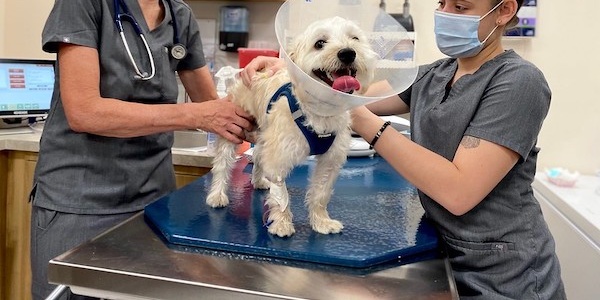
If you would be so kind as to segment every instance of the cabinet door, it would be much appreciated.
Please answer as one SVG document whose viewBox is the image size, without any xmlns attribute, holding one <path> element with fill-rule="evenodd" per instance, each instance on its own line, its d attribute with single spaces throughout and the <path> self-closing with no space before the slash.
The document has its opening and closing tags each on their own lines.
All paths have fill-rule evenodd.
<svg viewBox="0 0 600 300">
<path fill-rule="evenodd" d="M 7 180 L 5 236 L 4 267 L 5 276 L 3 281 L 5 299 L 31 299 L 30 284 L 31 286 L 30 255 L 30 219 L 31 207 L 28 201 L 28 197 L 31 189 L 34 171 L 37 159 L 37 153 L 14 151 L 8 153 L 7 174 Z"/>
<path fill-rule="evenodd" d="M 600 270 L 600 248 L 589 238 L 543 195 L 538 191 L 534 189 L 534 194 L 542 209 L 546 221 L 554 237 L 556 244 L 556 252 L 561 265 L 561 273 L 567 296 L 568 299 L 597 299 L 600 294 L 600 276 L 598 276 L 598 270 Z"/>
<path fill-rule="evenodd" d="M 7 299 L 6 295 L 8 287 L 6 283 L 7 273 L 9 272 L 5 272 L 6 264 L 5 258 L 6 250 L 6 206 L 7 196 L 6 198 L 8 171 L 8 151 L 0 151 L 0 299 Z"/>
<path fill-rule="evenodd" d="M 175 165 L 174 168 L 175 172 L 176 182 L 177 188 L 180 188 L 188 184 L 202 176 L 210 171 L 210 168 L 197 167 L 183 166 L 179 165 Z"/>
<path fill-rule="evenodd" d="M 234 1 L 236 0 L 224 0 L 221 2 L 233 2 L 231 1 L 240 2 L 284 2 L 287 0 L 240 0 Z M 213 0 L 186 0 L 186 2 L 192 2 L 199 1 L 197 2 L 208 1 L 215 1 Z"/>
<path fill-rule="evenodd" d="M 0 299 L 12 299 L 27 300 L 31 299 L 30 242 L 30 230 L 31 208 L 28 198 L 31 189 L 35 167 L 37 160 L 37 153 L 17 151 L 0 151 L 0 264 L 2 271 L 0 275 Z M 205 168 L 182 166 L 175 166 L 176 180 L 178 188 L 195 180 L 208 172 L 211 168 Z"/>
</svg>

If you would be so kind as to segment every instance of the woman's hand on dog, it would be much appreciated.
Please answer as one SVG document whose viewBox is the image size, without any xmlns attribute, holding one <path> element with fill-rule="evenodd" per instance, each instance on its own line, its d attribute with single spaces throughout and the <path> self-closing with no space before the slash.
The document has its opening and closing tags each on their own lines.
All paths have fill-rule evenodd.
<svg viewBox="0 0 600 300">
<path fill-rule="evenodd" d="M 267 77 L 271 76 L 281 69 L 285 67 L 285 63 L 282 59 L 274 57 L 258 56 L 249 63 L 244 68 L 239 74 L 244 84 L 248 87 L 250 87 L 252 83 L 252 80 L 257 73 L 257 72 L 261 71 L 263 72 L 263 76 Z"/>
<path fill-rule="evenodd" d="M 235 104 L 230 101 L 226 98 L 198 103 L 198 106 L 202 106 L 196 116 L 202 116 L 195 119 L 199 123 L 194 127 L 207 131 L 213 132 L 233 143 L 239 144 L 247 140 L 247 133 L 253 131 L 255 127 L 255 122 L 254 117 Z"/>
</svg>

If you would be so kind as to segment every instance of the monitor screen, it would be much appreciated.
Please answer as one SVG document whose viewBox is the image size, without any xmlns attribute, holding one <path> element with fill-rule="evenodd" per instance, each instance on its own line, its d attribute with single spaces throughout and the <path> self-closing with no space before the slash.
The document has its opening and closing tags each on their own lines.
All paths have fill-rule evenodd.
<svg viewBox="0 0 600 300">
<path fill-rule="evenodd" d="M 54 60 L 12 59 L 4 59 L 0 58 L 0 118 L 19 118 L 45 116 L 49 110 L 54 87 Z"/>
</svg>

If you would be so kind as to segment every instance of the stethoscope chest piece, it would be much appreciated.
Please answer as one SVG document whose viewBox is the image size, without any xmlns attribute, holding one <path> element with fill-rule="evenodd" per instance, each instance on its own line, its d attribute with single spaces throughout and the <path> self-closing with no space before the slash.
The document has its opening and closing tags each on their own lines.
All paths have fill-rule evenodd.
<svg viewBox="0 0 600 300">
<path fill-rule="evenodd" d="M 181 44 L 176 44 L 171 47 L 170 52 L 171 56 L 176 59 L 179 60 L 183 59 L 187 54 L 187 51 L 185 47 Z"/>
</svg>

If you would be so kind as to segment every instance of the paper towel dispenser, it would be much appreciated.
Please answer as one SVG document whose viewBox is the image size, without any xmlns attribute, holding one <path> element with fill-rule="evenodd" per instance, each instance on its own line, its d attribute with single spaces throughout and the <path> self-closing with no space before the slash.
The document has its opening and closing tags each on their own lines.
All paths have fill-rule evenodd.
<svg viewBox="0 0 600 300">
<path fill-rule="evenodd" d="M 248 42 L 249 22 L 248 9 L 243 6 L 223 6 L 220 10 L 219 46 L 220 50 L 231 52 L 236 52 L 239 47 L 246 47 Z"/>
</svg>

